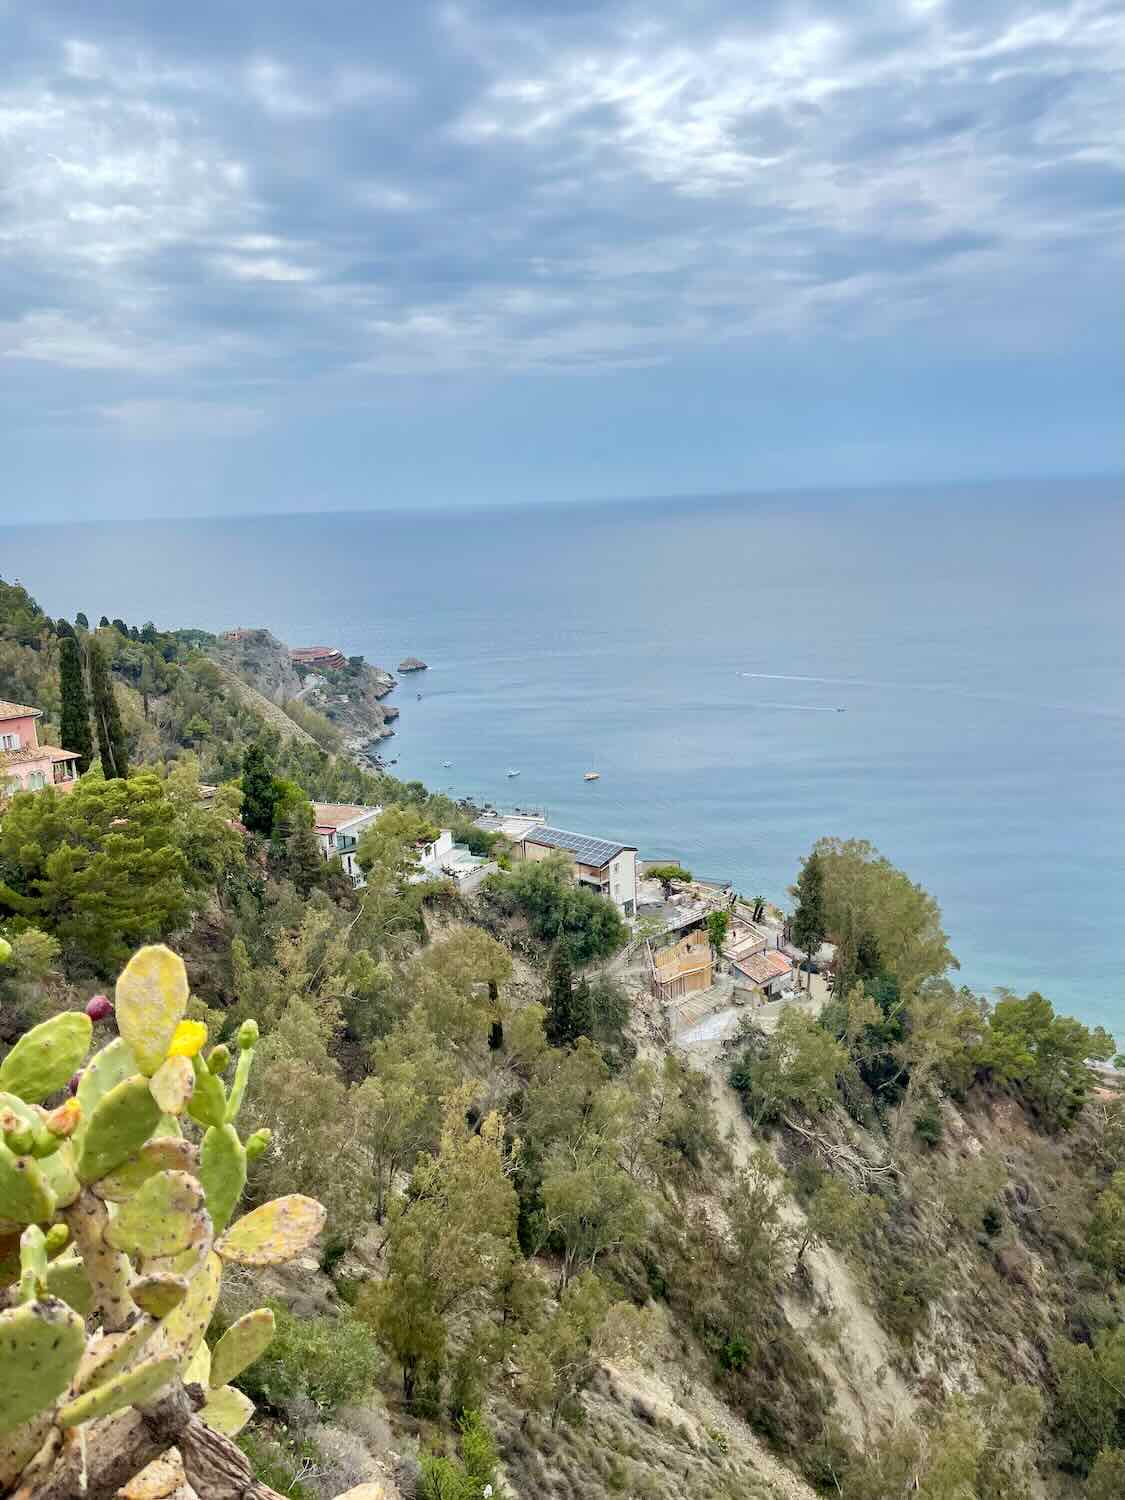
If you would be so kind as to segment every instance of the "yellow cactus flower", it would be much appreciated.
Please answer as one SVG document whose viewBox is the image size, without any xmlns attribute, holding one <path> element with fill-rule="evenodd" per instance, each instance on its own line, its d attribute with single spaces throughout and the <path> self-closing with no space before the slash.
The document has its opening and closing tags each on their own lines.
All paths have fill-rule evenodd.
<svg viewBox="0 0 1125 1500">
<path fill-rule="evenodd" d="M 183 1020 L 178 1023 L 166 1055 L 169 1058 L 180 1056 L 191 1058 L 199 1052 L 207 1040 L 207 1029 L 204 1023 L 192 1020 Z"/>
</svg>

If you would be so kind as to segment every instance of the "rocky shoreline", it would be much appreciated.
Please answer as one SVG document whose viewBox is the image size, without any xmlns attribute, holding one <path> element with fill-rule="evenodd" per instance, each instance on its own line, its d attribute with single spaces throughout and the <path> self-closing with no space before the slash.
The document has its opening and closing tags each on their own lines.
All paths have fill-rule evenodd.
<svg viewBox="0 0 1125 1500">
<path fill-rule="evenodd" d="M 359 657 L 344 658 L 335 648 L 297 648 L 296 657 L 290 647 L 263 627 L 228 631 L 210 649 L 210 654 L 225 671 L 243 682 L 283 712 L 286 705 L 303 705 L 324 717 L 343 734 L 343 751 L 365 769 L 382 768 L 378 747 L 393 735 L 400 709 L 382 702 L 399 683 L 394 674 Z"/>
</svg>

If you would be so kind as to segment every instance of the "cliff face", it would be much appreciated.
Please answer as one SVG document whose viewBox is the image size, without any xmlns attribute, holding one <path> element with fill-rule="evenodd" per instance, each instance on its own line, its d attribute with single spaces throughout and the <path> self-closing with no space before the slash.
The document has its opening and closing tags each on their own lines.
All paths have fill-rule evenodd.
<svg viewBox="0 0 1125 1500">
<path fill-rule="evenodd" d="M 300 695 L 301 680 L 291 661 L 289 648 L 264 628 L 238 631 L 220 639 L 210 652 L 217 661 L 264 696 L 279 705 Z"/>
<path fill-rule="evenodd" d="M 309 665 L 293 660 L 289 646 L 265 629 L 243 629 L 221 638 L 209 651 L 228 675 L 278 707 L 278 726 L 286 733 L 292 732 L 280 723 L 282 705 L 297 701 L 325 716 L 343 735 L 347 752 L 365 764 L 374 763 L 373 745 L 393 733 L 388 720 L 397 717 L 397 711 L 384 709 L 382 701 L 396 684 L 396 678 L 386 670 L 356 658 L 335 657 L 332 665 Z"/>
</svg>

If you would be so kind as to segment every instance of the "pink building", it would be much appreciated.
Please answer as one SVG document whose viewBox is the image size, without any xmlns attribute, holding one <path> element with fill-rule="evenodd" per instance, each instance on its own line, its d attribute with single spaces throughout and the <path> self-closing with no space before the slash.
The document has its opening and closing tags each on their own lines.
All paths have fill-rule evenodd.
<svg viewBox="0 0 1125 1500">
<path fill-rule="evenodd" d="M 35 791 L 51 785 L 67 791 L 77 780 L 77 753 L 38 743 L 36 721 L 42 716 L 41 711 L 33 707 L 0 700 L 0 800 L 21 791 Z"/>
</svg>

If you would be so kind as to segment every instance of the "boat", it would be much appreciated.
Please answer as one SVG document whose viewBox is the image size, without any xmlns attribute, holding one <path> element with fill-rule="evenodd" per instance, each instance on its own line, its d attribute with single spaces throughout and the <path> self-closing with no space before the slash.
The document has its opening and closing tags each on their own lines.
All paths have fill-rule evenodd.
<svg viewBox="0 0 1125 1500">
<path fill-rule="evenodd" d="M 450 768 L 453 763 L 447 760 L 442 762 L 444 768 Z"/>
<path fill-rule="evenodd" d="M 583 779 L 587 782 L 592 782 L 600 779 L 600 773 L 593 771 L 587 771 L 584 775 Z"/>
<path fill-rule="evenodd" d="M 511 779 L 519 776 L 520 774 L 519 770 L 513 769 L 508 769 L 506 772 L 506 778 Z"/>
</svg>

